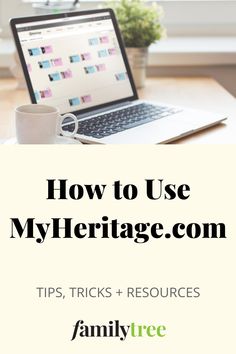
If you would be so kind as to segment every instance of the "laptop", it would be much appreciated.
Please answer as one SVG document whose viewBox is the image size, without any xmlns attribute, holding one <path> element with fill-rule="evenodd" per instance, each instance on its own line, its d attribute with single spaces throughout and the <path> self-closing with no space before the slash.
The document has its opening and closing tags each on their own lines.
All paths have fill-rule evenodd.
<svg viewBox="0 0 236 354">
<path fill-rule="evenodd" d="M 114 13 L 111 9 L 99 9 L 86 11 L 12 19 L 10 23 L 32 103 L 39 103 L 58 107 L 62 114 L 70 112 L 76 115 L 79 121 L 79 128 L 76 138 L 85 143 L 110 144 L 154 144 L 170 142 L 219 123 L 227 118 L 223 115 L 163 104 L 158 102 L 158 91 L 157 94 L 157 102 L 151 102 L 139 100 L 121 36 Z M 67 131 L 74 130 L 73 123 L 67 118 L 64 122 L 63 129 Z"/>
</svg>

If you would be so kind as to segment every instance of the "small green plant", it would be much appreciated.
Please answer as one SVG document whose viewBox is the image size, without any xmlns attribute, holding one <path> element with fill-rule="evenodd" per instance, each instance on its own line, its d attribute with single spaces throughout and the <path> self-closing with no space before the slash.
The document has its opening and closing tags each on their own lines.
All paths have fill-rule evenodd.
<svg viewBox="0 0 236 354">
<path fill-rule="evenodd" d="M 114 11 L 118 20 L 120 29 L 121 30 L 126 47 L 147 47 L 151 44 L 165 36 L 165 29 L 160 21 L 163 16 L 163 8 L 155 3 L 149 6 L 145 5 L 144 0 L 121 0 L 108 5 L 114 10 Z"/>
</svg>

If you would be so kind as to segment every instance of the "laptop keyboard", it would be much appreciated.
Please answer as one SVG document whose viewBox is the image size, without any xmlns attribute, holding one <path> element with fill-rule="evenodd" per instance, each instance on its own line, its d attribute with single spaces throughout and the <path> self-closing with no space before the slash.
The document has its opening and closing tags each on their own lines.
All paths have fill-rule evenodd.
<svg viewBox="0 0 236 354">
<path fill-rule="evenodd" d="M 181 111 L 181 109 L 162 106 L 153 105 L 153 104 L 142 103 L 140 104 L 128 107 L 127 108 L 101 115 L 85 120 L 79 122 L 79 127 L 78 134 L 89 136 L 93 138 L 100 139 L 144 124 L 149 123 L 162 118 L 172 115 Z M 74 130 L 74 124 L 70 124 L 63 127 L 63 130 L 70 131 Z"/>
</svg>

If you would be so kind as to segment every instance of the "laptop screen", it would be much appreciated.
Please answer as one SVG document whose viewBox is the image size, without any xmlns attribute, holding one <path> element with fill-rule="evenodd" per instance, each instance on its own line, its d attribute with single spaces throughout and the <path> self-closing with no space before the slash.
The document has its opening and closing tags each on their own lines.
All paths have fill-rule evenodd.
<svg viewBox="0 0 236 354">
<path fill-rule="evenodd" d="M 100 12 L 87 15 L 81 15 L 59 18 L 54 18 L 33 22 L 17 24 L 16 29 L 32 87 L 34 92 L 35 102 L 59 107 L 61 113 L 72 112 L 83 110 L 128 98 L 134 95 L 128 74 L 111 16 L 109 12 Z"/>
</svg>

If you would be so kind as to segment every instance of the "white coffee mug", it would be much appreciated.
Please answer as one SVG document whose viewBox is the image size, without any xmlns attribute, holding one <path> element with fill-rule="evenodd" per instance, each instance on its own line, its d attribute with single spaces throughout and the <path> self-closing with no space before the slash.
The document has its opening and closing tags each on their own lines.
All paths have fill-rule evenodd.
<svg viewBox="0 0 236 354">
<path fill-rule="evenodd" d="M 54 144 L 57 135 L 60 134 L 67 137 L 74 137 L 78 130 L 78 120 L 76 116 L 70 113 L 61 116 L 57 108 L 45 105 L 35 104 L 31 104 L 29 105 L 24 105 L 19 107 L 15 109 L 16 127 L 16 134 L 17 140 L 19 144 Z M 74 122 L 75 127 L 73 132 L 67 132 L 62 129 L 62 124 L 65 118 L 70 117 Z"/>
</svg>

